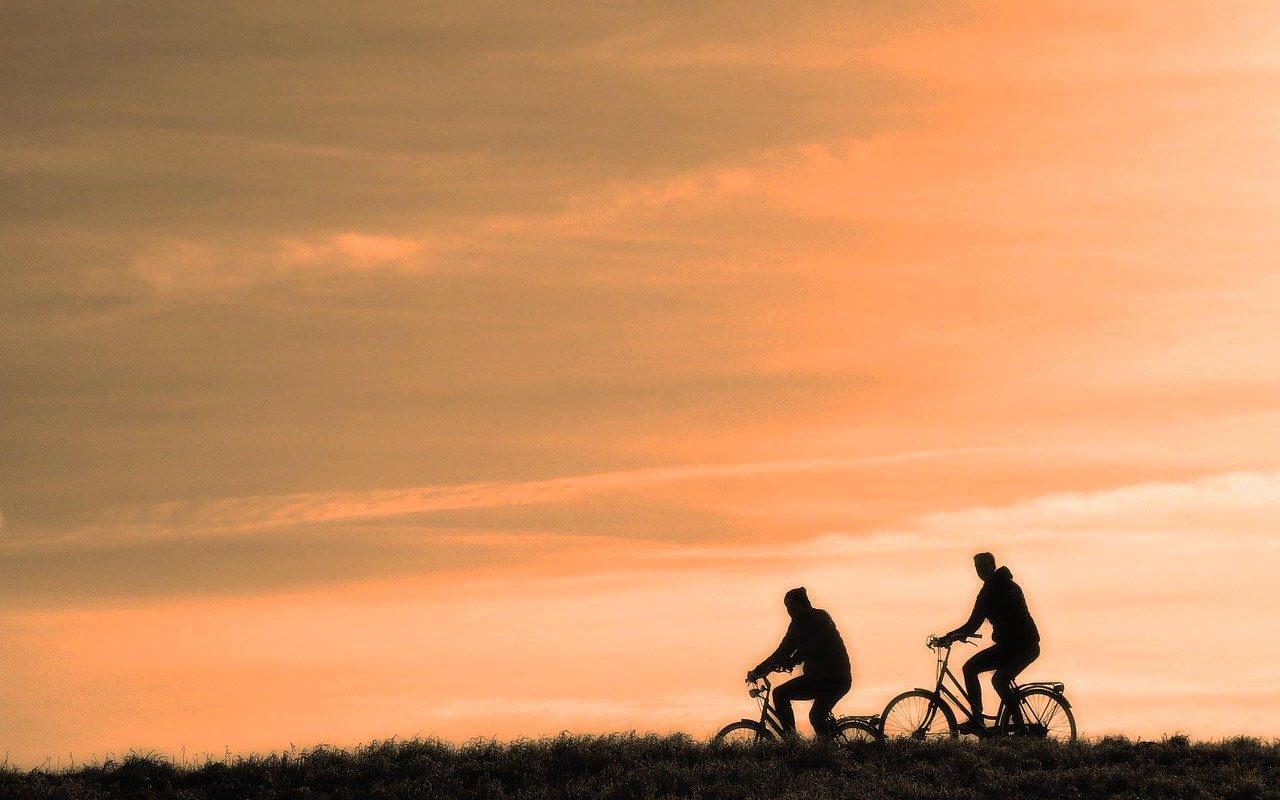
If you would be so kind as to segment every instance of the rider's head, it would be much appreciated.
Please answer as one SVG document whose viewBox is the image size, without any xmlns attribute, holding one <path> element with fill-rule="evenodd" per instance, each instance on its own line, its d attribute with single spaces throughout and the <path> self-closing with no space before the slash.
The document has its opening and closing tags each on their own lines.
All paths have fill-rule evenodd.
<svg viewBox="0 0 1280 800">
<path fill-rule="evenodd" d="M 812 608 L 806 589 L 803 587 L 798 587 L 787 592 L 784 596 L 784 603 L 789 614 L 793 617 L 798 613 L 804 610 Z"/>
<path fill-rule="evenodd" d="M 982 552 L 973 556 L 974 565 L 978 576 L 984 581 L 988 580 L 996 571 L 996 561 L 994 556 L 988 552 Z"/>
</svg>

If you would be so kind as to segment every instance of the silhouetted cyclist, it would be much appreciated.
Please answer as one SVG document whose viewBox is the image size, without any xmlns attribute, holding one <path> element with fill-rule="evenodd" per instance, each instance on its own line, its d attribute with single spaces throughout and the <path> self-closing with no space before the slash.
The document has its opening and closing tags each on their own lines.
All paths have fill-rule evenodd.
<svg viewBox="0 0 1280 800">
<path fill-rule="evenodd" d="M 792 621 L 778 648 L 747 675 L 748 682 L 774 671 L 803 664 L 805 673 L 775 688 L 772 694 L 778 719 L 787 733 L 794 733 L 796 728 L 795 717 L 791 705 L 793 700 L 814 700 L 809 716 L 815 732 L 821 735 L 834 735 L 834 731 L 829 729 L 828 720 L 835 705 L 851 689 L 851 671 L 849 657 L 842 639 L 830 615 L 824 610 L 813 608 L 803 586 L 789 591 L 784 595 L 784 602 Z"/>
<path fill-rule="evenodd" d="M 984 621 L 991 621 L 993 645 L 973 655 L 962 668 L 974 716 L 959 727 L 962 732 L 981 734 L 986 731 L 982 718 L 982 697 L 979 675 L 994 670 L 992 685 L 1010 710 L 1012 723 L 1021 723 L 1021 711 L 1012 691 L 1013 680 L 1040 655 L 1038 628 L 1031 616 L 1022 590 L 1012 579 L 1012 574 L 1008 567 L 997 568 L 995 558 L 991 553 L 983 552 L 973 556 L 976 572 L 984 583 L 977 597 L 972 614 L 966 622 L 941 638 L 952 641 L 974 636 Z"/>
</svg>

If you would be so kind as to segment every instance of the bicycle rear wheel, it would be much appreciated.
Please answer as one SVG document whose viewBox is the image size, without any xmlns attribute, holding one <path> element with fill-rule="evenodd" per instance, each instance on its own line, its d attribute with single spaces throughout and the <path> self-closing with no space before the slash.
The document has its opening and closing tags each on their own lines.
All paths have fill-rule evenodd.
<svg viewBox="0 0 1280 800">
<path fill-rule="evenodd" d="M 725 726 L 712 739 L 712 743 L 751 743 L 772 741 L 774 737 L 761 723 L 750 720 L 742 720 Z"/>
<path fill-rule="evenodd" d="M 933 740 L 943 738 L 954 738 L 958 735 L 955 717 L 950 707 L 933 693 L 917 688 L 899 695 L 889 702 L 881 716 L 881 725 L 884 738 L 911 738 L 921 740 Z"/>
<path fill-rule="evenodd" d="M 848 718 L 837 721 L 836 740 L 842 744 L 847 744 L 860 741 L 865 742 L 872 742 L 879 741 L 881 737 L 878 727 L 865 720 L 853 718 Z"/>
<path fill-rule="evenodd" d="M 1000 735 L 1020 735 L 1071 743 L 1077 739 L 1076 725 L 1069 703 L 1063 695 L 1049 688 L 1037 687 L 1021 691 L 1019 700 L 1022 720 L 1020 725 L 1014 723 L 1009 707 L 1002 707 L 997 724 Z"/>
</svg>

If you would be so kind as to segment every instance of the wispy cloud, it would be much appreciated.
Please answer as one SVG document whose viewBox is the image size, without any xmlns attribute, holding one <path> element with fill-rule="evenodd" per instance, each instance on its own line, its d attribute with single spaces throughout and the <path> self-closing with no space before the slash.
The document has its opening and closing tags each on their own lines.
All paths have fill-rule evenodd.
<svg viewBox="0 0 1280 800">
<path fill-rule="evenodd" d="M 397 265 L 408 268 L 415 268 L 419 263 L 410 260 L 422 253 L 425 243 L 420 239 L 363 233 L 351 231 L 324 238 L 317 241 L 288 240 L 281 243 L 277 261 L 301 266 L 330 264 L 335 263 L 356 269 L 376 266 Z"/>
<path fill-rule="evenodd" d="M 988 507 L 956 512 L 926 514 L 919 519 L 920 529 L 929 535 L 953 532 L 979 533 L 996 538 L 1034 534 L 1048 530 L 1066 534 L 1100 532 L 1110 535 L 1123 532 L 1176 532 L 1184 530 L 1203 530 L 1207 527 L 1226 528 L 1242 532 L 1272 531 L 1280 511 L 1280 471 L 1260 472 L 1253 471 L 1218 474 L 1182 482 L 1148 482 L 1088 493 L 1071 492 L 1053 493 L 1007 507 Z"/>
<path fill-rule="evenodd" d="M 428 260 L 422 239 L 352 231 L 310 238 L 290 238 L 254 243 L 189 240 L 173 240 L 150 245 L 132 258 L 132 274 L 150 289 L 167 294 L 188 294 L 241 288 L 277 280 L 301 273 L 317 273 L 385 268 L 413 272 L 423 269 Z"/>
<path fill-rule="evenodd" d="M 776 561 L 782 559 L 812 563 L 834 558 L 928 550 L 945 550 L 994 542 L 1020 545 L 1073 542 L 1079 545 L 1086 539 L 1111 540 L 1118 536 L 1165 537 L 1183 547 L 1211 546 L 1218 536 L 1271 537 L 1280 514 L 1280 471 L 1238 472 L 1210 475 L 1187 481 L 1146 482 L 1097 491 L 1051 493 L 1004 506 L 985 506 L 952 511 L 925 513 L 892 528 L 852 533 L 833 531 L 799 542 L 679 548 L 647 552 L 644 558 L 721 562 L 741 559 Z"/>
<path fill-rule="evenodd" d="M 314 492 L 172 502 L 119 508 L 102 513 L 92 524 L 47 537 L 10 539 L 3 544 L 6 549 L 73 543 L 106 545 L 149 540 L 233 535 L 331 523 L 386 520 L 436 512 L 530 506 L 570 506 L 591 496 L 644 490 L 669 484 L 746 480 L 762 477 L 844 472 L 1006 453 L 1017 448 L 991 447 L 925 450 L 879 455 L 678 465 L 575 475 L 540 480 L 426 485 L 389 490 Z M 945 547 L 955 542 L 988 539 L 1028 540 L 1048 536 L 1153 532 L 1195 531 L 1207 525 L 1230 525 L 1240 531 L 1268 531 L 1280 507 L 1280 471 L 1224 473 L 1181 482 L 1147 482 L 1098 491 L 1049 493 L 1009 505 L 922 514 L 893 528 L 849 533 L 830 531 L 790 545 L 697 546 L 650 551 L 645 557 L 694 559 L 813 558 L 863 552 Z"/>
<path fill-rule="evenodd" d="M 440 511 L 567 503 L 594 494 L 635 490 L 666 484 L 867 469 L 907 463 L 989 454 L 1009 448 L 977 447 L 912 451 L 878 455 L 665 466 L 577 475 L 542 480 L 417 486 L 402 489 L 346 492 L 321 492 L 227 498 L 216 500 L 174 502 L 122 508 L 106 513 L 91 527 L 54 538 L 62 542 L 105 543 L 143 539 L 234 534 L 322 523 L 391 518 Z M 10 547 L 30 546 L 34 540 L 8 541 Z"/>
</svg>

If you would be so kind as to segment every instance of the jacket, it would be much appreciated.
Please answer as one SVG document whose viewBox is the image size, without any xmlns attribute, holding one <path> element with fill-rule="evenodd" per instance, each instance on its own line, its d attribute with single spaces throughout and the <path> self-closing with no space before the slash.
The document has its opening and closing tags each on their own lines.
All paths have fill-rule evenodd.
<svg viewBox="0 0 1280 800">
<path fill-rule="evenodd" d="M 755 672 L 765 674 L 775 669 L 803 664 L 805 675 L 817 677 L 834 677 L 851 678 L 850 660 L 844 643 L 830 615 L 824 610 L 810 607 L 799 611 L 793 618 L 778 648 L 755 668 Z"/>
<path fill-rule="evenodd" d="M 957 636 L 972 636 L 985 620 L 992 623 L 992 641 L 997 644 L 1022 645 L 1040 642 L 1037 626 L 1031 616 L 1022 590 L 1012 579 L 1012 572 L 1006 567 L 1000 567 L 984 584 L 977 597 L 973 611 L 969 619 L 950 634 Z"/>
</svg>

